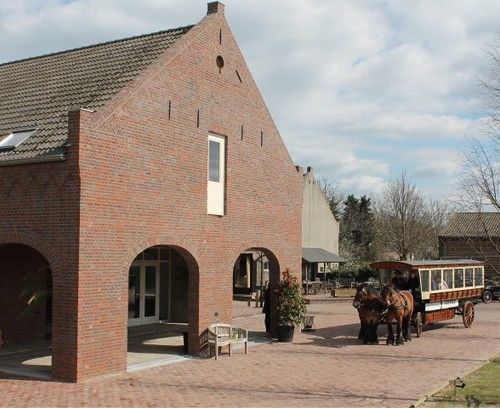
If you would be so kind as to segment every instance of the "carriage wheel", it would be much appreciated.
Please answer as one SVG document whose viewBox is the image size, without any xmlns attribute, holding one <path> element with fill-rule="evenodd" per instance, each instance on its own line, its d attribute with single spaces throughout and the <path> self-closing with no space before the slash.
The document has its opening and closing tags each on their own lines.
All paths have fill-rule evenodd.
<svg viewBox="0 0 500 408">
<path fill-rule="evenodd" d="M 464 304 L 463 309 L 463 323 L 466 328 L 468 328 L 472 325 L 474 318 L 474 306 L 472 302 L 468 301 L 467 300 Z"/>
<path fill-rule="evenodd" d="M 419 337 L 421 336 L 422 330 L 423 329 L 422 316 L 421 312 L 417 312 L 415 319 L 416 331 L 416 336 Z"/>
</svg>

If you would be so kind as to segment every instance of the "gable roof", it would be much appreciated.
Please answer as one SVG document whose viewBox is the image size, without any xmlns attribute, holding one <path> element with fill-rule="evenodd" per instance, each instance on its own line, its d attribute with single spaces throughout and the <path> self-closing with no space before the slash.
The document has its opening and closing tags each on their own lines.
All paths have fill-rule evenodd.
<svg viewBox="0 0 500 408">
<path fill-rule="evenodd" d="M 451 216 L 449 222 L 440 236 L 445 237 L 500 237 L 500 212 L 484 212 L 482 213 L 470 212 L 464 213 L 456 213 Z"/>
<path fill-rule="evenodd" d="M 0 141 L 16 130 L 37 128 L 36 133 L 26 141 L 13 150 L 0 152 L 0 164 L 21 159 L 30 159 L 40 156 L 64 153 L 67 136 L 67 111 L 83 108 L 94 110 L 100 108 L 168 48 L 193 26 L 186 26 L 144 35 L 138 36 L 7 63 L 0 64 Z"/>
</svg>

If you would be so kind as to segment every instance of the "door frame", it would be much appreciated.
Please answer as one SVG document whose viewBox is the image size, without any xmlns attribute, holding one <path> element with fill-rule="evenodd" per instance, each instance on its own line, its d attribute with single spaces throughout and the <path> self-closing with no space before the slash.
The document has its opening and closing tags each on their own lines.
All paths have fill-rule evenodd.
<svg viewBox="0 0 500 408">
<path fill-rule="evenodd" d="M 160 262 L 156 260 L 142 260 L 140 261 L 135 261 L 132 263 L 130 268 L 139 266 L 140 270 L 139 286 L 140 290 L 139 297 L 139 318 L 128 318 L 128 327 L 150 324 L 159 322 L 160 290 Z M 146 317 L 145 314 L 145 291 L 146 267 L 149 266 L 154 266 L 156 271 L 155 276 L 155 315 Z"/>
</svg>

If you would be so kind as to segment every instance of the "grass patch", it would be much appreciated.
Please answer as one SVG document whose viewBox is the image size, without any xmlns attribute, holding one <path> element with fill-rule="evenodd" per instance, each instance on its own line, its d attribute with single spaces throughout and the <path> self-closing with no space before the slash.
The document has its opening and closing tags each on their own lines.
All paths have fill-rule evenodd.
<svg viewBox="0 0 500 408">
<path fill-rule="evenodd" d="M 428 400 L 433 406 L 438 407 L 465 406 L 469 406 L 468 403 L 474 406 L 478 399 L 482 405 L 496 405 L 500 404 L 500 356 L 497 356 L 484 366 L 463 379 L 466 385 L 463 389 L 458 388 L 455 395 L 454 387 L 448 386 L 436 393 Z"/>
</svg>

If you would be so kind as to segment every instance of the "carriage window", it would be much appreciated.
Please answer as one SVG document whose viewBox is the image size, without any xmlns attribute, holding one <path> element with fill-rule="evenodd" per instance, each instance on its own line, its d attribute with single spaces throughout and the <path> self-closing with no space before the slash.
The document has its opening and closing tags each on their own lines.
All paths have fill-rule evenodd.
<svg viewBox="0 0 500 408">
<path fill-rule="evenodd" d="M 464 270 L 460 268 L 461 269 L 455 269 L 454 272 L 454 287 L 456 288 L 460 288 L 464 286 L 463 275 Z"/>
<path fill-rule="evenodd" d="M 429 285 L 430 271 L 428 270 L 420 270 L 420 277 L 421 283 L 420 285 L 422 292 L 428 292 L 429 290 Z"/>
<path fill-rule="evenodd" d="M 482 286 L 483 284 L 483 270 L 481 267 L 477 267 L 475 268 L 474 269 L 474 276 L 475 274 L 474 281 L 474 285 L 477 286 Z"/>
<path fill-rule="evenodd" d="M 447 287 L 449 288 L 453 288 L 453 270 L 451 269 L 444 269 L 443 272 L 443 282 L 446 283 Z"/>
<path fill-rule="evenodd" d="M 473 280 L 473 268 L 466 268 L 465 271 L 465 286 L 469 287 L 474 285 Z"/>
<path fill-rule="evenodd" d="M 440 290 L 444 289 L 444 285 L 442 282 L 442 277 L 441 270 L 439 269 L 437 270 L 432 270 L 431 273 L 431 290 Z"/>
</svg>

